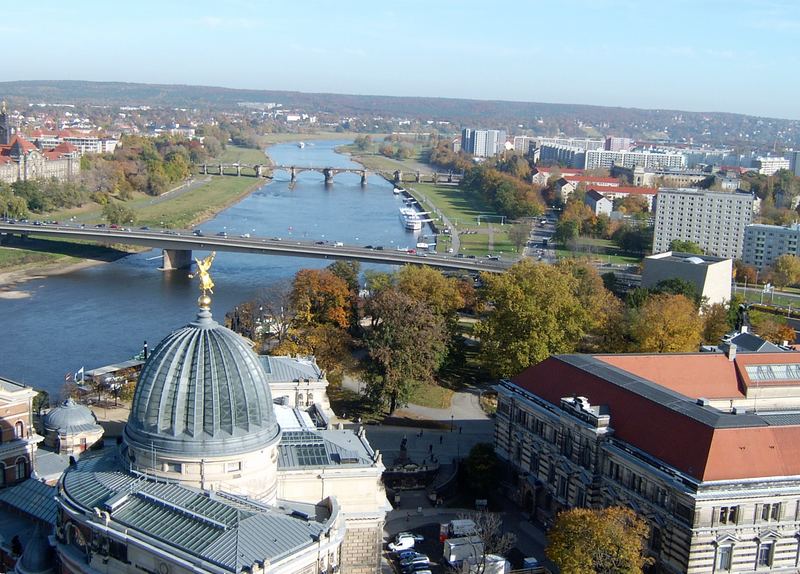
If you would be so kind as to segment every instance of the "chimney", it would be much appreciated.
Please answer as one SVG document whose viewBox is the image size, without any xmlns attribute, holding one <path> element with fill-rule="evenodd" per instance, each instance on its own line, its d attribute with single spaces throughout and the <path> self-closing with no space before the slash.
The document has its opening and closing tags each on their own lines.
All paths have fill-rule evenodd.
<svg viewBox="0 0 800 574">
<path fill-rule="evenodd" d="M 728 349 L 727 354 L 729 361 L 734 361 L 736 357 L 737 347 L 738 346 L 734 343 L 730 343 Z"/>
<path fill-rule="evenodd" d="M 742 325 L 740 329 L 740 333 L 745 334 L 749 332 L 749 327 L 746 325 Z"/>
</svg>

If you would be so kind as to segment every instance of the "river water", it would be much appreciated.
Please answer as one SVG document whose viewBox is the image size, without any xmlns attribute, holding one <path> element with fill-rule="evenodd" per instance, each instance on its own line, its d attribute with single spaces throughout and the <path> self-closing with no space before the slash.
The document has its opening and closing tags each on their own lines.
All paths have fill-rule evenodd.
<svg viewBox="0 0 800 574">
<path fill-rule="evenodd" d="M 47 278 L 31 280 L 16 287 L 29 295 L 18 299 L 0 299 L 0 313 L 4 326 L 0 341 L 0 375 L 58 395 L 64 383 L 64 375 L 84 366 L 87 370 L 127 359 L 141 350 L 145 339 L 151 348 L 167 334 L 193 320 L 196 310 L 197 282 L 189 279 L 186 271 L 159 272 L 159 250 L 127 256 L 115 262 Z M 276 172 L 274 180 L 199 227 L 209 234 L 224 230 L 231 234 L 278 236 L 285 240 L 326 240 L 358 245 L 383 245 L 388 249 L 415 245 L 415 235 L 404 229 L 397 214 L 402 201 L 392 194 L 392 185 L 373 174 L 366 187 L 361 186 L 358 174 L 337 174 L 333 186 L 326 186 L 320 172 L 299 173 L 296 184 L 290 188 L 288 173 Z M 216 285 L 212 311 L 219 322 L 238 303 L 250 299 L 271 283 L 288 280 L 301 268 L 321 268 L 331 263 L 326 260 L 219 252 L 212 268 Z M 295 143 L 273 146 L 267 151 L 276 164 L 301 166 L 360 167 L 333 149 L 347 141 L 313 141 L 301 149 Z"/>
</svg>

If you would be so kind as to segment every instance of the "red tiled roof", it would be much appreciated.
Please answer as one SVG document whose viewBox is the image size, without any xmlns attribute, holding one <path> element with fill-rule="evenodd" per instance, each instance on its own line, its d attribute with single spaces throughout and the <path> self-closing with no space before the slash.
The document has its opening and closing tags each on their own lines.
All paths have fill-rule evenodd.
<svg viewBox="0 0 800 574">
<path fill-rule="evenodd" d="M 728 360 L 727 355 L 714 353 L 709 355 L 701 354 L 664 354 L 642 355 L 634 354 L 596 355 L 597 359 L 651 381 L 688 397 L 695 399 L 702 397 L 710 399 L 743 398 L 744 394 L 740 387 L 734 362 Z"/>
<path fill-rule="evenodd" d="M 736 419 L 725 419 L 725 424 L 715 424 L 686 413 L 690 408 L 709 409 L 694 405 L 693 397 L 720 398 L 742 397 L 740 373 L 745 365 L 756 363 L 800 363 L 800 353 L 760 354 L 739 354 L 733 363 L 725 355 L 709 354 L 595 356 L 599 363 L 596 374 L 590 367 L 581 367 L 567 362 L 566 358 L 552 357 L 524 371 L 512 380 L 516 384 L 558 407 L 562 397 L 578 395 L 587 397 L 592 404 L 606 406 L 609 410 L 615 437 L 699 480 L 705 481 L 800 475 L 800 425 L 751 424 L 736 425 Z M 652 382 L 656 393 L 649 395 L 640 391 L 637 382 L 627 386 L 616 384 L 604 378 L 602 363 Z M 706 411 L 713 420 L 731 415 L 713 410 Z"/>
<path fill-rule="evenodd" d="M 619 186 L 619 180 L 615 178 L 605 177 L 598 177 L 578 175 L 563 175 L 562 178 L 570 182 L 574 182 L 581 183 L 581 182 L 599 184 L 603 183 L 612 184 Z"/>
<path fill-rule="evenodd" d="M 56 146 L 48 151 L 62 153 L 73 153 L 77 151 L 77 148 L 72 144 L 68 142 L 61 142 Z"/>
<path fill-rule="evenodd" d="M 18 145 L 23 152 L 26 153 L 37 150 L 36 146 L 18 134 L 15 134 L 9 143 L 9 147 L 14 147 L 12 146 Z"/>
</svg>

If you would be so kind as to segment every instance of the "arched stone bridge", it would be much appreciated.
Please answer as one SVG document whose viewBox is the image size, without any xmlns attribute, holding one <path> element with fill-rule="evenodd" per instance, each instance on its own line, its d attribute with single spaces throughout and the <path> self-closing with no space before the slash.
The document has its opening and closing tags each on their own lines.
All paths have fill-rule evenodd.
<svg viewBox="0 0 800 574">
<path fill-rule="evenodd" d="M 220 163 L 216 164 L 199 164 L 199 172 L 204 175 L 223 175 L 260 177 L 271 178 L 274 171 L 285 171 L 289 173 L 291 182 L 295 182 L 298 174 L 310 171 L 322 174 L 326 184 L 332 184 L 335 175 L 342 173 L 353 173 L 360 176 L 362 185 L 366 185 L 369 172 L 366 168 L 345 168 L 256 164 L 234 163 Z M 392 172 L 379 171 L 374 173 L 393 183 L 398 184 L 409 182 L 456 183 L 460 181 L 462 174 L 452 172 L 442 173 L 425 173 L 418 171 L 409 174 L 399 170 Z"/>
</svg>

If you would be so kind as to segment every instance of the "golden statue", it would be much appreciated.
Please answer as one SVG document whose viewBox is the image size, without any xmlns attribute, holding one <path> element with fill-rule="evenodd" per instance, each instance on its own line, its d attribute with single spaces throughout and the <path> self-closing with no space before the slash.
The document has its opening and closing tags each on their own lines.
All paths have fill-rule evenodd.
<svg viewBox="0 0 800 574">
<path fill-rule="evenodd" d="M 214 283 L 209 273 L 209 270 L 215 257 L 216 252 L 212 251 L 208 256 L 203 259 L 199 259 L 195 258 L 197 269 L 195 273 L 189 275 L 190 278 L 200 277 L 200 285 L 201 295 L 198 301 L 201 308 L 210 308 L 211 299 L 208 295 L 213 293 Z"/>
</svg>

